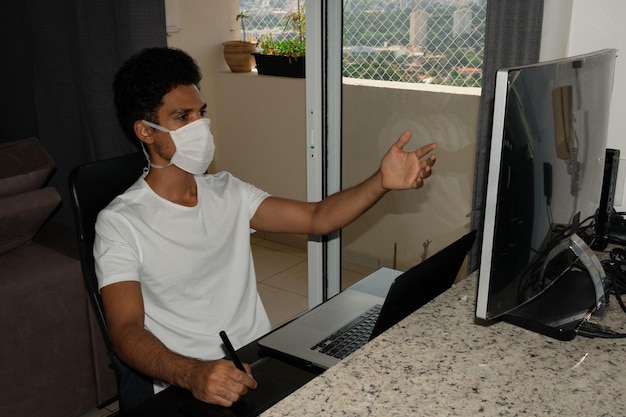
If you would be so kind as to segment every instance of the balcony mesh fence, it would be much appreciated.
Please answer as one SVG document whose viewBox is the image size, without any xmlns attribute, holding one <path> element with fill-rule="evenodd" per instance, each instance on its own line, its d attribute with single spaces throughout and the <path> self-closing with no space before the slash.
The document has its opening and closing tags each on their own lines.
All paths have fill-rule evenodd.
<svg viewBox="0 0 626 417">
<path fill-rule="evenodd" d="M 350 78 L 475 87 L 480 87 L 486 7 L 486 0 L 344 0 L 343 33 L 343 76 Z M 297 0 L 241 0 L 241 9 L 247 16 L 244 22 L 247 36 L 257 40 L 264 34 L 271 32 L 276 39 L 292 38 L 297 35 L 285 24 L 284 16 L 295 11 L 297 7 Z"/>
</svg>

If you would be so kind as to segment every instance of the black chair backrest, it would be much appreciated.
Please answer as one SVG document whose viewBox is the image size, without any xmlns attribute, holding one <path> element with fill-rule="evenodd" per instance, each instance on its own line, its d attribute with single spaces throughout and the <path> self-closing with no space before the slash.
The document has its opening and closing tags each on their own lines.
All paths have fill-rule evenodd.
<svg viewBox="0 0 626 417">
<path fill-rule="evenodd" d="M 95 223 L 99 212 L 104 208 L 117 196 L 122 193 L 139 178 L 147 164 L 145 156 L 141 151 L 119 157 L 88 163 L 75 167 L 69 175 L 69 187 L 74 211 L 81 265 L 85 284 L 89 297 L 96 312 L 107 347 L 108 352 L 112 360 L 117 379 L 119 396 L 120 409 L 124 410 L 150 396 L 153 392 L 151 379 L 133 370 L 120 361 L 116 354 L 108 335 L 104 311 L 96 277 L 93 250 L 95 235 Z"/>
<path fill-rule="evenodd" d="M 139 178 L 147 161 L 141 152 L 89 163 L 75 167 L 71 172 L 69 178 L 69 184 L 77 231 L 78 245 L 85 285 L 95 309 L 102 329 L 108 343 L 108 336 L 95 271 L 93 252 L 93 247 L 95 235 L 95 223 L 99 212 L 107 206 L 114 198 L 122 193 Z"/>
</svg>

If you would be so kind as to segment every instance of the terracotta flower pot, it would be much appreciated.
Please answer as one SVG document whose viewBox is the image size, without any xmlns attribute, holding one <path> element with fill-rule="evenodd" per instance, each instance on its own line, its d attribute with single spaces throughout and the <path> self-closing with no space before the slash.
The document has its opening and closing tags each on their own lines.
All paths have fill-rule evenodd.
<svg viewBox="0 0 626 417">
<path fill-rule="evenodd" d="M 249 72 L 254 68 L 255 60 L 252 53 L 256 52 L 256 45 L 255 43 L 239 41 L 228 41 L 223 43 L 224 49 L 224 57 L 231 71 L 236 73 Z"/>
</svg>

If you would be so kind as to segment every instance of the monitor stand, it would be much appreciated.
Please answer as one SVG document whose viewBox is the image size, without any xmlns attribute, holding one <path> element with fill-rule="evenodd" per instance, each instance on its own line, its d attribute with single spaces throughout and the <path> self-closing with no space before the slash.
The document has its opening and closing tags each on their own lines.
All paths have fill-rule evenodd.
<svg viewBox="0 0 626 417">
<path fill-rule="evenodd" d="M 572 340 L 576 335 L 576 330 L 583 321 L 590 317 L 592 313 L 600 315 L 604 314 L 607 298 L 605 291 L 606 274 L 598 258 L 584 241 L 574 233 L 570 238 L 554 249 L 554 256 L 563 250 L 571 250 L 585 268 L 571 267 L 560 277 L 538 296 L 502 317 L 503 320 L 535 332 L 560 340 Z"/>
</svg>

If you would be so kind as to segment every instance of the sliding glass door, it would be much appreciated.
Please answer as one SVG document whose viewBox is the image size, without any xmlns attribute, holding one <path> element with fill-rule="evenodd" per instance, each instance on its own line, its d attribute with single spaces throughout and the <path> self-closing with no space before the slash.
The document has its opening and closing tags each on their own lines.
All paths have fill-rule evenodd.
<svg viewBox="0 0 626 417">
<path fill-rule="evenodd" d="M 346 0 L 342 3 L 330 0 L 307 0 L 307 93 L 310 199 L 315 200 L 359 183 L 377 170 L 382 157 L 406 129 L 413 131 L 413 137 L 405 149 L 410 151 L 431 142 L 438 142 L 436 171 L 422 189 L 388 193 L 379 203 L 338 234 L 310 243 L 309 262 L 310 304 L 314 305 L 381 267 L 405 270 L 447 245 L 469 229 L 475 146 L 483 45 L 485 0 L 431 2 L 427 1 L 383 1 Z"/>
</svg>

